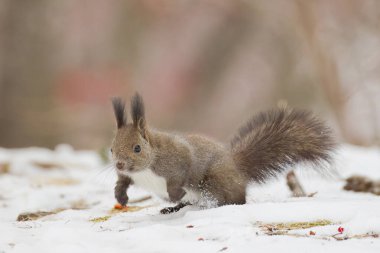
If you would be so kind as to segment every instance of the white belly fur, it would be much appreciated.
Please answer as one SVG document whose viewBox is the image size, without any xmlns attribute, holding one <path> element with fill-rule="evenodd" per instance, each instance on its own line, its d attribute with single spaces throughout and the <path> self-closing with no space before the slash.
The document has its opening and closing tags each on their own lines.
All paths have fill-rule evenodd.
<svg viewBox="0 0 380 253">
<path fill-rule="evenodd" d="M 152 192 L 156 194 L 160 197 L 165 199 L 169 199 L 167 188 L 167 183 L 165 178 L 157 175 L 149 169 L 145 169 L 138 172 L 128 173 L 128 176 L 132 178 L 134 185 L 145 190 Z M 199 201 L 200 197 L 199 193 L 189 189 L 185 188 L 186 194 L 182 199 L 182 201 L 189 202 L 195 205 Z"/>
<path fill-rule="evenodd" d="M 137 172 L 132 173 L 128 173 L 128 176 L 130 176 L 136 186 L 152 192 L 163 198 L 168 198 L 166 179 L 163 177 L 159 176 L 154 173 L 149 169 L 144 169 L 144 170 Z"/>
</svg>

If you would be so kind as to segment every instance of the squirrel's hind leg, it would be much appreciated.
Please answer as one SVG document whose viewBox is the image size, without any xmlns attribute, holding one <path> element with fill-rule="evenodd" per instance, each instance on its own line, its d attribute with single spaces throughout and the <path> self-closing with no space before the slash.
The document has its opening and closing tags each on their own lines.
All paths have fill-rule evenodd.
<svg viewBox="0 0 380 253">
<path fill-rule="evenodd" d="M 217 200 L 217 206 L 227 205 L 234 204 L 246 204 L 246 192 L 247 182 L 241 174 L 233 166 L 227 162 L 224 163 L 218 163 L 210 167 L 207 175 L 204 179 L 204 184 L 202 187 L 205 192 L 206 200 L 208 196 L 212 202 L 212 200 Z"/>
<path fill-rule="evenodd" d="M 180 202 L 180 203 L 173 207 L 167 207 L 160 210 L 160 213 L 163 214 L 168 214 L 176 212 L 178 212 L 178 211 L 186 206 L 191 205 L 191 203 L 189 202 Z"/>
</svg>

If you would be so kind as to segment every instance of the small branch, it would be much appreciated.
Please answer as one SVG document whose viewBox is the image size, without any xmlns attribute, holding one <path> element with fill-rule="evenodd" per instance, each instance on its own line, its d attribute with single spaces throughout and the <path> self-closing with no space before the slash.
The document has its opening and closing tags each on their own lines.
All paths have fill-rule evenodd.
<svg viewBox="0 0 380 253">
<path fill-rule="evenodd" d="M 293 194 L 293 197 L 306 197 L 307 195 L 303 189 L 296 176 L 294 172 L 295 171 L 291 171 L 286 175 L 287 183 L 288 187 L 289 187 Z"/>
<path fill-rule="evenodd" d="M 148 195 L 146 196 L 144 196 L 140 198 L 134 199 L 128 202 L 128 203 L 132 203 L 133 204 L 143 202 L 152 198 L 152 196 Z"/>
<path fill-rule="evenodd" d="M 380 181 L 376 181 L 372 180 L 369 178 L 361 176 L 352 176 L 346 179 L 346 185 L 344 186 L 344 190 L 350 191 L 361 192 L 368 192 L 376 195 L 380 195 Z"/>
</svg>

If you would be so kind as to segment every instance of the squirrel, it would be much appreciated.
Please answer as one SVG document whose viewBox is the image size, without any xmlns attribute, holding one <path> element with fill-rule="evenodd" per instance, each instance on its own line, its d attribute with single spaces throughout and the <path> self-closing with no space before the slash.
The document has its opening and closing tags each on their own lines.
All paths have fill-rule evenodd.
<svg viewBox="0 0 380 253">
<path fill-rule="evenodd" d="M 144 103 L 142 97 L 136 92 L 131 101 L 131 110 L 132 122 L 128 124 L 124 101 L 118 97 L 112 99 L 113 107 L 117 125 L 117 131 L 113 141 L 111 151 L 118 177 L 115 188 L 115 198 L 122 205 L 126 205 L 128 201 L 127 189 L 132 184 L 152 192 L 165 199 L 178 204 L 173 207 L 164 208 L 160 212 L 164 214 L 175 212 L 187 205 L 192 204 L 210 203 L 214 206 L 246 203 L 246 186 L 251 182 L 263 183 L 270 178 L 280 174 L 300 162 L 310 162 L 316 170 L 326 168 L 332 161 L 332 154 L 335 148 L 335 143 L 330 129 L 308 111 L 282 108 L 260 113 L 252 118 L 241 128 L 228 146 L 223 145 L 200 135 L 186 134 L 182 135 L 167 133 L 148 127 L 145 115 Z"/>
</svg>

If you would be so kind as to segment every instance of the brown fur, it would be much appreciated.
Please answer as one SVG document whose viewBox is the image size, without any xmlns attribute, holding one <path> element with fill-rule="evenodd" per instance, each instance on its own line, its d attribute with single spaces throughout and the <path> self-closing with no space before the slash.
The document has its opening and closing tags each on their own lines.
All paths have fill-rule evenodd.
<svg viewBox="0 0 380 253">
<path fill-rule="evenodd" d="M 247 184 L 252 180 L 261 182 L 271 176 L 275 175 L 298 162 L 308 161 L 318 165 L 323 161 L 329 162 L 331 158 L 330 153 L 334 146 L 329 130 L 321 123 L 307 112 L 287 110 L 280 110 L 261 114 L 253 118 L 245 127 L 241 128 L 239 134 L 233 139 L 231 149 L 204 137 L 196 135 L 174 135 L 147 128 L 143 102 L 141 96 L 135 95 L 132 100 L 132 116 L 133 122 L 119 127 L 112 145 L 113 157 L 116 162 L 121 162 L 124 166 L 123 170 L 134 172 L 150 169 L 154 174 L 165 178 L 169 198 L 174 202 L 180 202 L 185 195 L 187 189 L 198 193 L 202 196 L 215 200 L 217 205 L 234 204 L 244 204 Z M 119 179 L 115 188 L 115 196 L 121 204 L 126 204 L 128 200 L 126 191 L 132 181 L 126 176 L 119 173 Z M 118 127 L 120 119 L 125 119 L 124 114 L 120 115 L 124 110 L 114 106 Z M 141 152 L 135 153 L 133 148 L 137 145 L 141 145 Z M 177 207 L 182 207 L 186 204 L 182 204 Z M 174 207 L 169 210 L 178 210 Z"/>
</svg>

